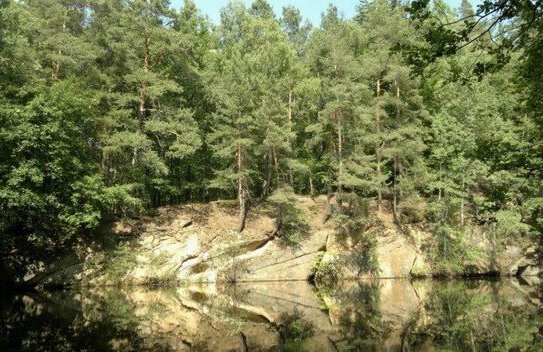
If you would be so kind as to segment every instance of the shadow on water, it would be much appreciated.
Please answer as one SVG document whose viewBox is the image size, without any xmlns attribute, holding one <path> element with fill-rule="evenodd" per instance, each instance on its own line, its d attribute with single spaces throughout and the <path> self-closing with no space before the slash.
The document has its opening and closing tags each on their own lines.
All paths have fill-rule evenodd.
<svg viewBox="0 0 543 352">
<path fill-rule="evenodd" d="M 88 350 L 97 351 L 101 350 L 105 351 L 115 349 L 115 340 L 126 339 L 136 351 L 140 339 L 133 325 L 128 322 L 119 324 L 112 323 L 114 319 L 110 319 L 110 312 L 106 311 L 99 313 L 84 312 L 82 308 L 84 304 L 80 295 L 69 291 L 56 291 L 51 293 L 39 294 L 16 295 L 9 297 L 1 297 L 0 308 L 0 350 L 5 351 L 83 351 Z M 127 310 L 125 314 L 131 314 Z"/>
<path fill-rule="evenodd" d="M 386 280 L 339 283 L 332 288 L 316 288 L 304 282 L 246 283 L 234 285 L 198 285 L 173 289 L 146 289 L 139 287 L 121 289 L 107 289 L 0 295 L 0 351 L 437 351 L 543 351 L 543 315 L 541 286 L 506 279 L 494 280 L 432 281 Z"/>
</svg>

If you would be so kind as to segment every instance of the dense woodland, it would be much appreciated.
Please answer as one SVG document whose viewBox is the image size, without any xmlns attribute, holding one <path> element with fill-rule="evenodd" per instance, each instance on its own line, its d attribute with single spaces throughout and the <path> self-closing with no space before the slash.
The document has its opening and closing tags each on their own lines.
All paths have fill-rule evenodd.
<svg viewBox="0 0 543 352">
<path fill-rule="evenodd" d="M 243 231 L 245 216 L 254 204 L 287 194 L 325 195 L 341 204 L 336 211 L 350 217 L 390 212 L 398 224 L 418 223 L 433 229 L 441 242 L 477 227 L 498 241 L 539 240 L 543 225 L 543 3 L 539 0 L 488 0 L 475 8 L 466 0 L 455 10 L 440 0 L 405 2 L 381 0 L 361 1 L 355 18 L 344 18 L 331 4 L 317 27 L 304 20 L 296 7 L 285 7 L 279 17 L 265 0 L 256 0 L 250 7 L 233 1 L 222 10 L 220 23 L 214 24 L 201 14 L 191 0 L 185 0 L 181 9 L 173 9 L 167 0 L 0 0 L 0 252 L 4 274 L 17 271 L 26 261 L 53 255 L 92 234 L 105 219 L 132 217 L 166 205 L 222 199 L 237 200 L 240 217 L 239 231 Z"/>
</svg>

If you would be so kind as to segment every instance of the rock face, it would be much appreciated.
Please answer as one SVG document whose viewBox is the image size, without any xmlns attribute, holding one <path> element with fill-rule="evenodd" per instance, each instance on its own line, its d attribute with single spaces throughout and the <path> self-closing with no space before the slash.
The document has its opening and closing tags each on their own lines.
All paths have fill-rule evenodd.
<svg viewBox="0 0 543 352">
<path fill-rule="evenodd" d="M 259 251 L 240 258 L 243 263 L 245 270 L 242 271 L 239 276 L 240 281 L 268 281 L 291 280 L 307 280 L 314 274 L 315 266 L 321 256 L 324 252 L 326 240 L 332 231 L 325 229 L 321 229 L 313 234 L 310 238 L 300 243 L 300 245 L 293 248 L 282 245 L 277 241 L 270 241 Z"/>
<path fill-rule="evenodd" d="M 394 234 L 388 234 L 388 236 L 378 238 L 377 249 L 377 260 L 379 264 L 379 277 L 386 278 L 400 278 L 409 277 L 418 255 L 416 249 L 411 246 L 404 237 L 395 236 Z"/>
<path fill-rule="evenodd" d="M 240 234 L 236 232 L 237 216 L 234 206 L 217 202 L 205 204 L 161 208 L 156 216 L 143 218 L 129 223 L 116 223 L 110 236 L 118 239 L 112 249 L 88 248 L 83 255 L 73 255 L 51 265 L 41 274 L 31 278 L 30 282 L 55 285 L 80 284 L 84 286 L 128 284 L 146 284 L 159 285 L 170 282 L 265 281 L 307 280 L 314 277 L 318 280 L 366 278 L 393 278 L 422 277 L 451 274 L 432 263 L 428 248 L 435 236 L 414 228 L 397 228 L 390 219 L 381 220 L 380 225 L 367 227 L 362 233 L 339 237 L 334 221 L 327 221 L 327 203 L 325 198 L 299 198 L 298 207 L 302 210 L 310 232 L 296 243 L 287 243 L 276 231 L 276 223 L 269 210 L 264 207 L 252 209 L 247 220 L 246 229 Z M 483 256 L 476 258 L 467 258 L 459 264 L 456 274 L 483 275 L 493 273 L 534 277 L 541 273 L 540 257 L 536 247 L 510 246 L 493 250 L 494 256 L 489 256 L 491 249 L 489 243 L 473 240 L 473 245 Z"/>
<path fill-rule="evenodd" d="M 275 233 L 275 220 L 262 211 L 254 210 L 247 219 L 246 230 L 241 234 L 232 230 L 236 223 L 236 213 L 230 207 L 215 203 L 193 207 L 166 208 L 162 210 L 158 217 L 145 219 L 137 224 L 116 227 L 124 229 L 123 236 L 129 240 L 120 248 L 131 248 L 127 253 L 121 251 L 121 255 L 106 256 L 95 255 L 99 260 L 87 260 L 82 282 L 86 285 L 112 284 L 121 281 L 128 284 L 160 283 L 171 280 L 201 282 L 230 281 L 267 281 L 308 280 L 315 274 L 316 266 L 326 249 L 326 242 L 334 230 L 322 220 L 325 207 L 317 201 L 301 198 L 300 205 L 307 217 L 311 230 L 307 235 L 296 243 L 288 243 Z M 108 277 L 108 267 L 126 267 L 126 270 L 116 277 Z M 132 229 L 132 234 L 126 232 L 127 227 Z"/>
<path fill-rule="evenodd" d="M 505 252 L 502 256 L 502 262 L 500 263 L 504 271 L 510 275 L 531 276 L 538 276 L 541 272 L 541 267 L 538 262 L 538 254 L 536 248 L 532 246 L 525 249 L 523 249 L 517 246 L 507 246 Z"/>
</svg>

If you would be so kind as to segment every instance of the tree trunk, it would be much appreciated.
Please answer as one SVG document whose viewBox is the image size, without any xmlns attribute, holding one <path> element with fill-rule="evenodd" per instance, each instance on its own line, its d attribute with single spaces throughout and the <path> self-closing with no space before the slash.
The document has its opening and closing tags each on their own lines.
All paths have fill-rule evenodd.
<svg viewBox="0 0 543 352">
<path fill-rule="evenodd" d="M 342 139 L 343 141 L 342 131 L 342 127 L 341 114 L 338 114 L 337 119 L 338 146 L 338 157 L 339 161 L 338 172 L 338 186 L 337 193 L 338 203 L 341 209 L 342 207 L 342 186 L 341 181 L 342 183 L 343 163 L 342 157 L 343 151 L 343 146 Z"/>
<path fill-rule="evenodd" d="M 399 225 L 398 202 L 398 197 L 397 182 L 400 175 L 399 164 L 399 156 L 395 154 L 394 158 L 393 171 L 393 217 L 395 222 Z M 396 105 L 396 128 L 398 124 L 400 117 L 400 87 L 399 82 L 395 81 L 396 85 L 396 96 L 397 100 Z"/>
<path fill-rule="evenodd" d="M 57 80 L 59 76 L 60 72 L 61 65 L 59 60 L 53 60 L 52 67 L 53 65 L 53 70 L 51 76 L 53 80 Z M 65 32 L 67 28 L 67 24 L 66 20 L 68 15 L 68 10 L 65 10 L 64 15 L 62 26 L 62 32 Z M 58 56 L 62 55 L 62 49 L 58 49 Z"/>
<path fill-rule="evenodd" d="M 288 97 L 288 104 L 287 108 L 288 120 L 288 129 L 289 133 L 288 138 L 288 143 L 292 151 L 292 143 L 290 139 L 290 134 L 292 130 L 292 102 L 293 104 L 292 95 L 292 90 L 289 90 Z M 290 186 L 293 187 L 293 174 L 291 166 L 289 164 L 288 169 L 288 177 Z"/>
<path fill-rule="evenodd" d="M 242 175 L 239 174 L 243 171 L 243 151 L 240 145 L 237 151 L 237 156 L 238 186 L 238 190 L 239 212 L 239 221 L 238 232 L 244 231 L 247 211 L 246 201 L 247 202 L 246 188 L 244 184 L 244 180 Z"/>
<path fill-rule="evenodd" d="M 395 223 L 399 224 L 399 218 L 397 202 L 398 202 L 397 197 L 398 199 L 397 191 L 397 187 L 398 167 L 399 162 L 397 156 L 395 156 L 394 160 L 393 181 L 393 216 Z"/>
<path fill-rule="evenodd" d="M 277 154 L 275 145 L 272 148 L 272 152 L 274 168 L 276 179 L 276 187 L 279 187 L 281 182 L 280 183 L 280 179 L 279 164 Z"/>
<path fill-rule="evenodd" d="M 136 164 L 137 160 L 137 156 L 138 148 L 133 148 L 133 152 L 131 164 L 134 166 Z"/>
<path fill-rule="evenodd" d="M 264 197 L 268 195 L 269 193 L 270 186 L 272 177 L 272 168 L 273 170 L 272 161 L 272 151 L 270 151 L 267 156 L 268 161 L 267 172 L 267 176 L 263 183 L 263 190 L 262 192 Z"/>
<path fill-rule="evenodd" d="M 140 89 L 139 100 L 138 117 L 140 125 L 140 128 L 143 128 L 143 126 L 145 118 L 145 109 L 146 87 L 146 83 L 142 82 Z"/>
<path fill-rule="evenodd" d="M 143 80 L 141 84 L 139 95 L 139 103 L 138 114 L 140 127 L 142 130 L 145 118 L 146 106 L 145 107 L 146 99 L 147 81 Z M 150 63 L 150 46 L 151 40 L 148 36 L 145 41 L 145 53 L 143 59 L 143 68 L 146 73 L 149 69 Z"/>
<path fill-rule="evenodd" d="M 462 180 L 462 195 L 460 209 L 460 222 L 463 227 L 465 221 L 464 208 L 464 193 L 463 195 L 465 185 L 464 184 L 464 180 Z"/>
<path fill-rule="evenodd" d="M 378 180 L 377 187 L 377 208 L 378 214 L 381 214 L 382 206 L 382 193 L 380 181 L 381 175 L 381 159 L 380 146 L 377 146 L 375 151 L 376 157 L 376 172 Z M 377 110 L 376 112 L 375 131 L 378 136 L 380 132 L 380 114 L 379 107 L 380 109 L 379 99 L 381 91 L 381 84 L 380 79 L 377 79 L 376 90 L 376 104 Z"/>
</svg>

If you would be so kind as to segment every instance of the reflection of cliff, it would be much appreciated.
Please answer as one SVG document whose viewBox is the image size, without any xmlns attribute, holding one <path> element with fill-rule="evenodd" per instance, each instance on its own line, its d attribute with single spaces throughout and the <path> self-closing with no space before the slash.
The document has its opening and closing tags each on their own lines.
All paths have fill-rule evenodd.
<svg viewBox="0 0 543 352">
<path fill-rule="evenodd" d="M 410 317 L 417 313 L 422 305 L 425 296 L 424 288 L 417 288 L 408 280 L 369 280 L 360 282 L 350 281 L 344 282 L 333 290 L 324 290 L 321 295 L 329 308 L 329 315 L 335 331 L 333 338 L 338 349 L 353 350 L 396 350 L 400 340 L 399 335 L 404 325 L 408 322 Z"/>
<path fill-rule="evenodd" d="M 217 351 L 239 350 L 241 344 L 240 331 L 250 351 L 276 350 L 281 346 L 295 350 L 373 350 L 377 351 L 418 350 L 424 346 L 442 346 L 459 350 L 498 343 L 496 334 L 511 337 L 509 327 L 520 326 L 530 332 L 537 327 L 534 315 L 539 304 L 534 288 L 521 287 L 514 281 L 490 282 L 483 281 L 442 283 L 436 281 L 374 280 L 359 282 L 345 282 L 331 290 L 318 290 L 304 282 L 286 282 L 239 284 L 234 286 L 193 286 L 168 292 L 137 290 L 126 293 L 126 299 L 135 307 L 135 316 L 143 317 L 138 332 L 148 348 L 156 349 L 159 342 L 169 350 L 181 350 L 190 346 Z M 306 336 L 285 341 L 280 332 L 292 327 L 285 327 L 285 313 L 297 314 L 314 327 L 314 331 Z M 509 325 L 498 330 L 496 315 Z M 520 338 L 520 343 L 529 344 L 533 336 Z M 471 341 L 469 345 L 458 345 L 460 341 Z M 517 318 L 511 313 L 516 310 L 520 312 Z"/>
<path fill-rule="evenodd" d="M 117 319 L 138 320 L 136 330 L 144 342 L 139 349 L 153 351 L 224 351 L 239 350 L 241 345 L 239 332 L 243 332 L 246 337 L 251 350 L 265 351 L 276 344 L 276 337 L 273 331 L 269 329 L 267 320 L 258 317 L 243 310 L 232 304 L 228 296 L 217 296 L 215 288 L 208 287 L 196 290 L 183 288 L 176 290 L 156 290 L 132 289 L 123 292 L 124 298 L 124 304 L 133 308 L 130 314 L 125 316 L 121 314 Z M 98 307 L 90 305 L 83 310 L 88 311 L 116 309 L 110 306 L 111 302 L 91 298 L 91 302 L 100 302 Z"/>
<path fill-rule="evenodd" d="M 147 290 L 142 288 L 88 291 L 76 294 L 57 292 L 46 296 L 18 297 L 2 308 L 0 331 L 0 350 L 36 350 L 43 343 L 50 350 L 195 351 L 374 351 L 477 350 L 538 350 L 542 342 L 539 330 L 543 325 L 540 296 L 536 287 L 522 286 L 517 281 L 460 281 L 454 282 L 394 280 L 345 281 L 332 288 L 318 290 L 305 282 L 268 282 L 239 284 L 234 286 L 198 285 L 167 290 Z"/>
</svg>

